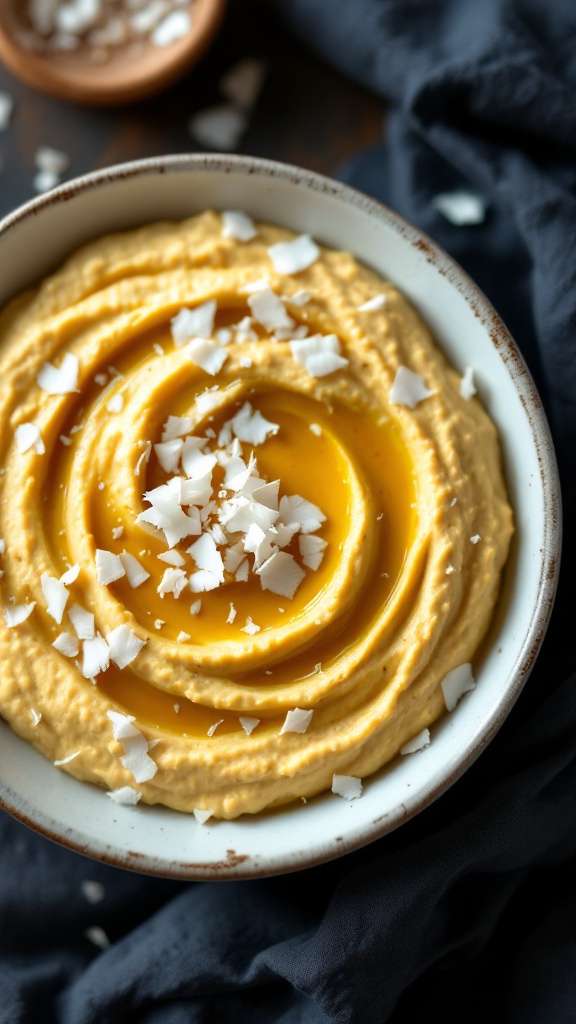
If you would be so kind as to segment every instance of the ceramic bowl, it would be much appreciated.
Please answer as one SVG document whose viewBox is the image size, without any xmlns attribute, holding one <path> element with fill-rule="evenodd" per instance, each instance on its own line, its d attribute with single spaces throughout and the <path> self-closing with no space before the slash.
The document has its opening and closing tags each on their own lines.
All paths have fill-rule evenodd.
<svg viewBox="0 0 576 1024">
<path fill-rule="evenodd" d="M 548 625 L 556 589 L 561 535 L 559 482 L 550 433 L 537 391 L 519 350 L 492 306 L 459 266 L 430 239 L 391 210 L 355 190 L 307 170 L 249 157 L 204 154 L 165 157 L 116 166 L 72 181 L 25 205 L 0 222 L 0 304 L 57 267 L 75 247 L 104 233 L 137 226 L 160 219 L 180 219 L 206 209 L 243 209 L 257 219 L 282 225 L 298 233 L 308 233 L 327 246 L 346 249 L 399 287 L 423 316 L 450 361 L 461 371 L 474 365 L 479 396 L 497 425 L 503 448 L 506 479 L 515 515 L 516 531 L 498 608 L 476 672 L 477 685 L 452 713 L 432 727 L 432 744 L 414 756 L 400 757 L 365 782 L 363 797 L 349 802 L 330 794 L 261 816 L 200 824 L 192 817 L 163 808 L 115 806 L 99 788 L 78 781 L 57 769 L 0 722 L 0 801 L 7 811 L 49 838 L 96 859 L 142 872 L 186 879 L 240 879 L 292 872 L 340 857 L 390 833 L 439 798 L 480 755 L 505 720 L 528 679 Z"/>
</svg>

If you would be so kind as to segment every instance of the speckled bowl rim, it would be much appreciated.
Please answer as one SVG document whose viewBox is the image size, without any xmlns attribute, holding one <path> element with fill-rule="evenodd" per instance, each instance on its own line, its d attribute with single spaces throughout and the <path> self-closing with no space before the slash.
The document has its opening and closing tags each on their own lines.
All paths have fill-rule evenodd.
<svg viewBox="0 0 576 1024">
<path fill-rule="evenodd" d="M 556 459 L 548 422 L 536 387 L 521 352 L 494 307 L 468 274 L 430 237 L 387 206 L 356 189 L 321 174 L 293 165 L 257 157 L 211 153 L 171 154 L 122 163 L 72 179 L 44 195 L 28 201 L 0 221 L 0 240 L 25 220 L 36 217 L 52 205 L 66 203 L 78 195 L 116 181 L 151 175 L 196 171 L 256 175 L 263 179 L 278 179 L 333 198 L 380 221 L 422 252 L 424 258 L 459 291 L 475 316 L 480 319 L 505 363 L 528 420 L 540 470 L 544 502 L 538 598 L 516 655 L 514 678 L 494 707 L 475 746 L 463 752 L 455 770 L 448 771 L 439 784 L 420 787 L 418 798 L 400 803 L 395 812 L 383 814 L 363 828 L 324 844 L 319 840 L 313 851 L 304 850 L 298 855 L 272 857 L 259 863 L 230 848 L 221 860 L 209 863 L 173 862 L 149 856 L 136 849 L 120 854 L 113 844 L 86 841 L 81 829 L 59 829 L 40 806 L 30 810 L 0 778 L 0 807 L 37 832 L 63 846 L 101 862 L 150 875 L 187 880 L 235 880 L 291 873 L 333 860 L 382 838 L 432 804 L 467 771 L 499 730 L 520 695 L 534 665 L 550 621 L 558 582 L 562 535 L 561 491 Z"/>
</svg>

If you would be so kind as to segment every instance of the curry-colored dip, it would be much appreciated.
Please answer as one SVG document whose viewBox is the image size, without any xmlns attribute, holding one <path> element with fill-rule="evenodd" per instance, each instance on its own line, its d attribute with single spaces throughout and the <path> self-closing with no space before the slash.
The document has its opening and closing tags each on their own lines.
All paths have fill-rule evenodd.
<svg viewBox="0 0 576 1024">
<path fill-rule="evenodd" d="M 0 605 L 0 710 L 13 729 L 76 777 L 102 785 L 115 796 L 230 818 L 331 789 L 334 775 L 366 779 L 447 709 L 441 681 L 454 669 L 472 662 L 492 616 L 512 530 L 495 428 L 476 397 L 470 397 L 412 307 L 394 287 L 344 253 L 324 249 L 274 226 L 258 224 L 247 242 L 229 235 L 219 214 L 210 211 L 180 224 L 164 223 L 104 238 L 83 248 L 38 288 L 14 299 L 0 315 Z M 278 244 L 291 242 L 295 268 L 278 263 Z"/>
</svg>

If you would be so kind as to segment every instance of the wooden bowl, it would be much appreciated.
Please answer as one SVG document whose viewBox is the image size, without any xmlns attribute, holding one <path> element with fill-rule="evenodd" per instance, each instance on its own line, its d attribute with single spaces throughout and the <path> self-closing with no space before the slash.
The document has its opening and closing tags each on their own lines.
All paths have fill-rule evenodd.
<svg viewBox="0 0 576 1024">
<path fill-rule="evenodd" d="M 19 0 L 0 0 L 0 59 L 13 74 L 32 87 L 62 99 L 83 104 L 109 106 L 141 100 L 170 86 L 200 59 L 216 35 L 224 16 L 227 0 L 190 0 L 191 28 L 187 35 L 165 46 L 155 46 L 147 39 L 139 46 L 132 41 L 122 46 L 110 47 L 107 60 L 97 61 L 88 44 L 81 44 L 77 49 L 68 51 L 45 49 L 38 53 L 25 44 L 26 36 L 30 37 L 31 25 L 27 14 L 28 4 Z"/>
</svg>

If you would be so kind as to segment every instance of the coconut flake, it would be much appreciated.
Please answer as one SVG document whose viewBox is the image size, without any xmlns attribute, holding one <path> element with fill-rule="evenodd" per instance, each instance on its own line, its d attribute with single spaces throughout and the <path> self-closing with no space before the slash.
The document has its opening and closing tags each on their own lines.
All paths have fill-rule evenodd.
<svg viewBox="0 0 576 1024">
<path fill-rule="evenodd" d="M 236 148 L 248 124 L 248 119 L 245 113 L 230 103 L 222 103 L 199 111 L 188 121 L 188 130 L 194 139 L 206 148 L 218 151 L 231 151 Z"/>
<path fill-rule="evenodd" d="M 463 695 L 475 688 L 475 682 L 472 671 L 472 667 L 470 663 L 465 663 L 448 672 L 441 683 L 445 704 L 448 711 L 452 711 L 456 706 Z"/>
<path fill-rule="evenodd" d="M 119 393 L 112 396 L 106 405 L 107 410 L 112 413 L 118 413 L 122 411 L 124 403 L 124 396 Z"/>
<path fill-rule="evenodd" d="M 230 602 L 228 616 L 226 620 L 227 624 L 231 624 L 234 622 L 237 615 L 237 610 L 232 602 Z"/>
<path fill-rule="evenodd" d="M 6 628 L 13 628 L 19 625 L 28 619 L 36 605 L 35 601 L 27 604 L 8 606 L 2 608 Z"/>
<path fill-rule="evenodd" d="M 46 601 L 48 614 L 60 625 L 69 596 L 69 594 L 64 584 L 57 579 L 48 575 L 47 573 L 43 573 L 40 578 L 43 595 Z"/>
<path fill-rule="evenodd" d="M 126 575 L 125 568 L 119 555 L 107 550 L 96 549 L 96 569 L 98 582 L 104 585 L 112 583 Z"/>
<path fill-rule="evenodd" d="M 123 669 L 135 659 L 146 642 L 138 637 L 127 625 L 123 624 L 110 631 L 106 638 L 110 653 L 110 657 L 119 669 Z"/>
<path fill-rule="evenodd" d="M 165 47 L 183 38 L 190 32 L 192 25 L 189 12 L 182 10 L 172 10 L 164 17 L 153 31 L 150 38 L 153 45 L 157 47 Z"/>
<path fill-rule="evenodd" d="M 224 567 L 222 557 L 216 546 L 215 541 L 209 534 L 205 533 L 186 550 L 192 556 L 199 570 L 205 570 L 218 577 L 219 582 L 224 582 Z"/>
<path fill-rule="evenodd" d="M 166 594 L 172 593 L 176 600 L 186 587 L 188 582 L 185 572 L 178 568 L 167 568 L 164 573 L 161 582 L 157 588 L 157 592 L 162 599 Z"/>
<path fill-rule="evenodd" d="M 240 629 L 249 635 L 254 635 L 260 631 L 261 627 L 254 623 L 251 617 L 247 615 L 246 621 L 246 625 Z"/>
<path fill-rule="evenodd" d="M 148 440 L 145 444 L 144 449 L 139 457 L 134 469 L 134 475 L 138 476 L 139 475 L 142 464 L 148 463 L 152 449 L 152 443 Z"/>
<path fill-rule="evenodd" d="M 300 289 L 292 295 L 286 297 L 286 301 L 296 306 L 301 307 L 305 305 L 309 302 L 311 298 L 311 293 L 304 289 Z"/>
<path fill-rule="evenodd" d="M 234 436 L 243 442 L 256 445 L 262 444 L 268 437 L 276 435 L 280 429 L 279 425 L 266 420 L 258 410 L 254 411 L 250 403 L 246 401 L 239 411 L 227 424 L 232 429 Z"/>
<path fill-rule="evenodd" d="M 201 824 L 205 824 L 209 818 L 213 816 L 214 812 L 212 809 L 207 809 L 193 808 L 193 814 L 196 820 Z"/>
<path fill-rule="evenodd" d="M 348 800 L 359 798 L 362 793 L 362 783 L 361 779 L 353 776 L 334 774 L 331 787 L 332 792 Z"/>
<path fill-rule="evenodd" d="M 0 131 L 5 130 L 8 128 L 14 105 L 13 98 L 7 93 L 2 91 L 0 94 Z"/>
<path fill-rule="evenodd" d="M 182 437 L 191 432 L 193 428 L 193 422 L 192 418 L 187 416 L 181 417 L 170 415 L 167 420 L 163 425 L 161 439 L 163 443 Z"/>
<path fill-rule="evenodd" d="M 192 603 L 190 607 L 190 613 L 194 616 L 198 615 L 201 609 L 201 605 L 202 603 L 200 599 L 198 599 Z"/>
<path fill-rule="evenodd" d="M 193 308 L 182 308 L 170 321 L 172 338 L 176 347 L 181 348 L 193 339 L 208 339 L 212 337 L 217 306 L 216 300 L 211 299 Z"/>
<path fill-rule="evenodd" d="M 325 550 L 327 546 L 327 542 L 321 538 L 310 534 L 299 536 L 299 549 L 303 564 L 315 571 L 318 569 L 323 559 Z"/>
<path fill-rule="evenodd" d="M 78 638 L 84 640 L 90 640 L 95 637 L 94 615 L 78 604 L 74 604 L 68 611 L 68 615 Z"/>
<path fill-rule="evenodd" d="M 77 356 L 71 353 L 66 353 L 59 368 L 54 367 L 51 363 L 45 362 L 37 375 L 36 382 L 48 395 L 62 395 L 77 392 L 78 386 L 79 362 Z"/>
<path fill-rule="evenodd" d="M 268 66 L 267 62 L 256 58 L 244 58 L 227 71 L 219 82 L 219 89 L 222 94 L 235 105 L 243 110 L 248 111 L 253 107 L 262 89 Z"/>
<path fill-rule="evenodd" d="M 320 256 L 320 249 L 310 235 L 304 234 L 290 241 L 277 243 L 268 248 L 268 252 L 276 273 L 291 275 L 306 269 L 314 263 Z"/>
<path fill-rule="evenodd" d="M 280 735 L 290 732 L 302 734 L 306 732 L 310 724 L 313 714 L 313 710 L 303 710 L 299 708 L 287 712 L 286 718 L 280 730 Z"/>
<path fill-rule="evenodd" d="M 269 288 L 265 288 L 249 296 L 248 304 L 255 320 L 261 324 L 269 331 L 275 331 L 279 329 L 292 329 L 296 326 L 294 320 L 289 316 L 281 299 Z"/>
<path fill-rule="evenodd" d="M 20 453 L 24 453 L 31 448 L 39 455 L 44 454 L 46 449 L 43 441 L 40 429 L 35 423 L 23 423 L 16 427 L 15 436 L 17 446 Z"/>
<path fill-rule="evenodd" d="M 67 632 L 64 631 L 58 635 L 52 645 L 58 652 L 67 657 L 77 657 L 79 650 L 79 646 L 78 639 Z"/>
<path fill-rule="evenodd" d="M 110 651 L 106 640 L 97 632 L 94 638 L 84 640 L 82 650 L 82 657 L 81 672 L 84 678 L 90 679 L 94 679 L 99 673 L 107 670 L 110 662 Z"/>
<path fill-rule="evenodd" d="M 82 752 L 79 750 L 62 759 L 55 760 L 53 763 L 56 766 L 61 766 L 69 763 L 77 757 Z"/>
<path fill-rule="evenodd" d="M 389 393 L 389 401 L 393 404 L 403 405 L 413 408 L 420 402 L 433 394 L 426 386 L 422 376 L 412 371 L 404 366 L 399 366 Z"/>
<path fill-rule="evenodd" d="M 222 211 L 222 236 L 244 242 L 249 241 L 257 235 L 257 230 L 253 221 L 248 215 L 241 211 L 233 210 Z"/>
<path fill-rule="evenodd" d="M 288 525 L 296 524 L 298 529 L 304 534 L 315 533 L 327 519 L 324 514 L 316 505 L 299 495 L 285 496 L 281 498 L 279 506 L 281 523 Z"/>
<path fill-rule="evenodd" d="M 477 393 L 473 378 L 474 371 L 472 367 L 466 367 L 465 371 L 460 383 L 460 394 L 463 399 L 468 400 Z"/>
<path fill-rule="evenodd" d="M 239 721 L 246 735 L 250 735 L 255 728 L 260 724 L 260 719 L 250 717 L 240 716 Z"/>
<path fill-rule="evenodd" d="M 262 589 L 285 597 L 292 598 L 307 573 L 300 567 L 291 554 L 283 551 L 275 551 L 256 571 L 260 577 Z"/>
<path fill-rule="evenodd" d="M 481 536 L 478 534 L 476 534 L 470 537 L 470 539 L 471 543 L 475 545 L 481 540 Z"/>
<path fill-rule="evenodd" d="M 158 769 L 157 764 L 148 756 L 148 744 L 142 733 L 132 725 L 134 717 L 110 710 L 105 713 L 112 723 L 114 738 L 121 742 L 126 754 L 120 758 L 121 763 L 132 773 L 136 781 L 140 783 L 147 781 L 155 775 Z"/>
<path fill-rule="evenodd" d="M 129 786 L 125 786 L 106 792 L 106 794 L 116 805 L 131 806 L 135 805 L 141 800 L 141 793 Z"/>
<path fill-rule="evenodd" d="M 185 564 L 185 560 L 178 550 L 174 549 L 171 549 L 166 552 L 159 554 L 158 559 L 174 567 L 179 568 Z"/>
<path fill-rule="evenodd" d="M 456 190 L 449 193 L 440 193 L 433 198 L 432 205 L 452 224 L 458 226 L 476 225 L 484 222 L 486 215 L 486 205 L 483 199 L 476 194 L 461 190 Z"/>
<path fill-rule="evenodd" d="M 80 887 L 82 894 L 89 904 L 95 905 L 103 901 L 105 897 L 106 893 L 104 885 L 98 881 L 88 880 L 83 880 L 80 885 Z"/>
<path fill-rule="evenodd" d="M 42 713 L 37 712 L 34 708 L 30 708 L 30 712 L 32 720 L 32 727 L 37 727 L 42 719 Z"/>
<path fill-rule="evenodd" d="M 80 565 L 77 563 L 69 567 L 60 577 L 59 582 L 67 586 L 75 582 L 79 575 L 80 571 Z"/>
<path fill-rule="evenodd" d="M 177 472 L 179 465 L 184 442 L 179 437 L 169 441 L 155 444 L 154 449 L 159 462 L 163 470 L 168 473 Z"/>
<path fill-rule="evenodd" d="M 405 743 L 400 749 L 400 755 L 407 755 L 419 751 L 429 745 L 431 741 L 430 733 L 428 728 L 424 728 L 421 732 Z"/>
<path fill-rule="evenodd" d="M 311 376 L 318 377 L 326 376 L 347 366 L 349 362 L 346 358 L 340 355 L 340 343 L 336 334 L 326 335 L 317 334 L 303 339 L 297 339 L 289 342 L 290 349 L 295 360 L 306 369 Z"/>
<path fill-rule="evenodd" d="M 198 366 L 211 376 L 216 375 L 220 370 L 225 362 L 228 358 L 228 352 L 216 343 L 211 341 L 196 338 L 189 343 L 186 347 L 186 353 L 193 363 Z"/>
<path fill-rule="evenodd" d="M 385 294 L 381 293 L 368 300 L 358 307 L 358 311 L 364 311 L 368 312 L 380 310 L 386 305 L 387 297 Z"/>
<path fill-rule="evenodd" d="M 189 640 L 191 638 L 189 634 L 183 631 L 180 631 L 176 638 L 177 642 L 185 642 Z"/>
<path fill-rule="evenodd" d="M 215 733 L 219 725 L 223 723 L 225 719 L 221 719 L 216 722 L 212 725 L 211 725 L 207 731 L 207 735 L 211 738 Z"/>
</svg>

